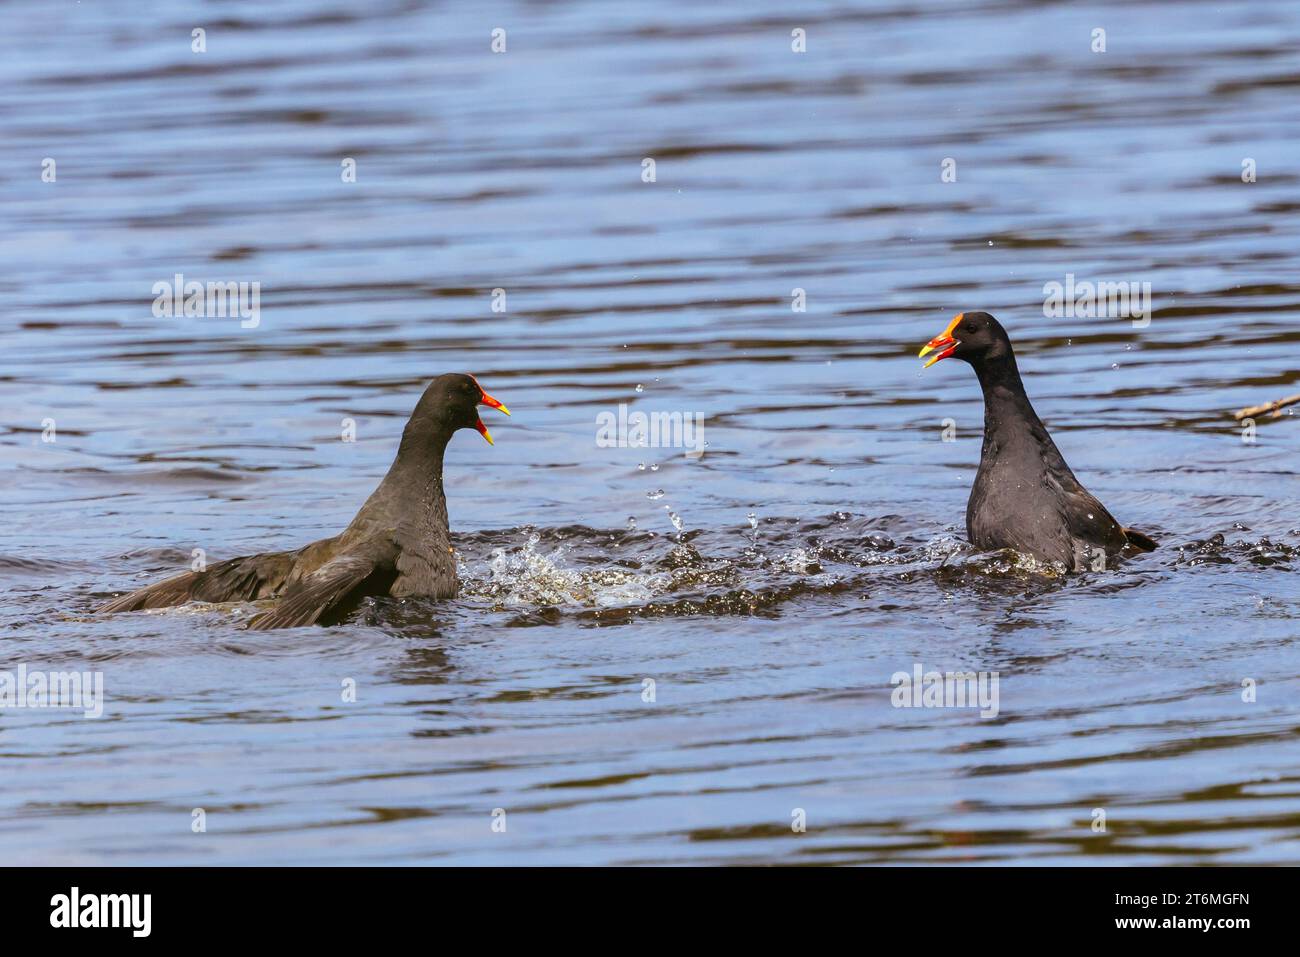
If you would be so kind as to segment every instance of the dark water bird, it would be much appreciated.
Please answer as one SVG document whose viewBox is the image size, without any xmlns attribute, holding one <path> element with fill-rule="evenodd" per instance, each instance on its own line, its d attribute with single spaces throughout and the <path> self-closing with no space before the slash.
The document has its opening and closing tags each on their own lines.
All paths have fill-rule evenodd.
<svg viewBox="0 0 1300 957">
<path fill-rule="evenodd" d="M 1077 571 L 1103 569 L 1116 554 L 1155 550 L 1157 543 L 1141 532 L 1122 527 L 1092 494 L 1079 483 L 1033 408 L 1021 380 L 1010 338 L 999 322 L 987 312 L 959 313 L 945 330 L 921 349 L 920 356 L 935 353 L 923 368 L 953 356 L 972 365 L 984 393 L 985 423 L 981 461 L 968 503 L 966 519 L 969 542 L 982 551 L 1009 549 Z"/>
<path fill-rule="evenodd" d="M 186 572 L 108 602 L 98 611 L 117 612 L 173 606 L 190 601 L 223 602 L 278 598 L 276 606 L 254 617 L 246 627 L 258 630 L 336 622 L 367 596 L 448 598 L 457 594 L 458 578 L 450 543 L 443 475 L 444 451 L 455 430 L 476 428 L 491 445 L 492 437 L 476 411 L 482 404 L 510 414 L 500 402 L 486 393 L 471 375 L 445 374 L 433 380 L 417 404 L 403 432 L 396 458 L 384 479 L 342 533 L 292 551 L 264 553 L 217 562 L 202 571 Z"/>
</svg>

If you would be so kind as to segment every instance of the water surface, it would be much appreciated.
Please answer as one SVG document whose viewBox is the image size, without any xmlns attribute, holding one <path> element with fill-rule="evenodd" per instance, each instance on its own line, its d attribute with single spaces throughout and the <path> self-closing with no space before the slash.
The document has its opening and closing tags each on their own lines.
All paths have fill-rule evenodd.
<svg viewBox="0 0 1300 957">
<path fill-rule="evenodd" d="M 118 864 L 1297 863 L 1300 859 L 1300 550 L 1294 417 L 1259 420 L 1257 442 L 1244 442 L 1231 410 L 1299 391 L 1300 10 L 1294 3 L 1113 4 L 1074 9 L 1023 2 L 897 4 L 487 3 L 135 3 L 130 10 L 65 1 L 7 3 L 0 13 L 0 324 L 0 663 L 103 671 L 107 713 L 0 710 L 0 851 L 8 862 Z M 201 607 L 100 619 L 90 612 L 104 598 L 186 568 L 196 547 L 212 559 L 295 546 L 340 530 L 387 469 L 405 418 L 429 378 L 470 370 L 515 413 L 491 424 L 497 445 L 459 434 L 446 464 L 464 594 L 447 604 L 375 602 L 340 628 L 244 633 L 249 607 Z M 1012 330 L 1029 390 L 1074 470 L 1120 519 L 1159 537 L 1164 547 L 1114 570 L 1049 577 L 963 546 L 965 501 L 980 453 L 981 397 L 970 369 L 950 362 L 920 373 L 915 350 L 963 309 L 989 309 Z M 915 665 L 1000 673 L 1000 714 L 891 708 L 889 676 Z M 153 317 L 151 287 L 179 273 L 191 280 L 261 282 L 261 323 Z M 1152 283 L 1153 321 L 1043 317 L 1043 283 L 1085 279 Z M 597 448 L 595 418 L 618 407 L 703 414 L 707 450 Z M 807 30 L 807 53 L 791 52 L 792 29 Z M 207 53 L 191 52 L 193 28 L 206 29 Z"/>
</svg>

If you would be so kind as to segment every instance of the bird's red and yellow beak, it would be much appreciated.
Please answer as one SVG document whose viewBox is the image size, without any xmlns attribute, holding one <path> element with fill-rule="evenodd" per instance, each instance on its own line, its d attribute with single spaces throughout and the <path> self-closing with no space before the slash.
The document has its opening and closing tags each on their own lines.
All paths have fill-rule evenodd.
<svg viewBox="0 0 1300 957">
<path fill-rule="evenodd" d="M 919 357 L 923 357 L 936 350 L 940 350 L 925 363 L 923 369 L 951 356 L 960 343 L 951 335 L 963 318 L 964 314 L 957 314 L 948 326 L 942 333 L 931 340 L 920 350 Z"/>
<path fill-rule="evenodd" d="M 487 406 L 496 409 L 509 416 L 510 412 L 501 402 L 487 393 L 479 386 L 481 395 L 478 404 Z M 488 429 L 481 419 L 477 421 L 476 428 L 490 444 L 495 444 Z M 477 386 L 477 380 L 470 376 L 474 381 Z"/>
</svg>

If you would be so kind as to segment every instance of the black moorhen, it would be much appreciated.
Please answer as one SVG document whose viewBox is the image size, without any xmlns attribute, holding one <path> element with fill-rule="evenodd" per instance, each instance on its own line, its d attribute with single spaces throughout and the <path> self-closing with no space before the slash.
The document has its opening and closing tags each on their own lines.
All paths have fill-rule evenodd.
<svg viewBox="0 0 1300 957">
<path fill-rule="evenodd" d="M 476 428 L 490 444 L 492 440 L 475 407 L 482 404 L 510 414 L 500 402 L 487 394 L 471 375 L 445 374 L 433 380 L 417 404 L 403 432 L 397 455 L 386 476 L 343 532 L 292 551 L 257 554 L 214 563 L 205 570 L 186 572 L 108 602 L 98 611 L 117 612 L 171 606 L 191 601 L 222 602 L 279 598 L 276 606 L 252 618 L 247 628 L 263 630 L 337 621 L 367 595 L 453 597 L 459 584 L 449 541 L 448 516 L 443 486 L 443 453 L 453 433 L 461 428 Z"/>
<path fill-rule="evenodd" d="M 972 545 L 984 552 L 1007 548 L 1077 571 L 1103 569 L 1112 556 L 1131 551 L 1152 551 L 1158 544 L 1143 533 L 1122 527 L 1077 480 L 1032 407 L 1021 380 L 1010 339 L 998 321 L 985 311 L 958 314 L 944 331 L 920 350 L 920 357 L 936 352 L 923 368 L 950 357 L 962 359 L 975 368 L 985 400 L 985 425 L 981 461 L 967 507 L 967 532 Z"/>
</svg>

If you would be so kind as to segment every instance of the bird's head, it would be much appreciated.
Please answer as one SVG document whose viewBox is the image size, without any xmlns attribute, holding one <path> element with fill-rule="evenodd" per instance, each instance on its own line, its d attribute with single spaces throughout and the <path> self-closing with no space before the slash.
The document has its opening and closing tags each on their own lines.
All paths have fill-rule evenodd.
<svg viewBox="0 0 1300 957">
<path fill-rule="evenodd" d="M 427 389 L 417 409 L 417 415 L 423 410 L 435 415 L 440 422 L 451 431 L 467 428 L 475 429 L 492 445 L 493 440 L 488 429 L 479 416 L 478 406 L 488 406 L 509 415 L 508 409 L 499 401 L 485 392 L 474 377 L 468 374 L 448 373 L 434 379 Z"/>
<path fill-rule="evenodd" d="M 974 365 L 1011 354 L 1011 343 L 1006 331 L 990 313 L 978 312 L 959 313 L 942 333 L 934 338 L 921 349 L 919 356 L 923 357 L 935 353 L 922 368 L 927 368 L 937 362 L 950 357 L 956 357 Z"/>
</svg>

